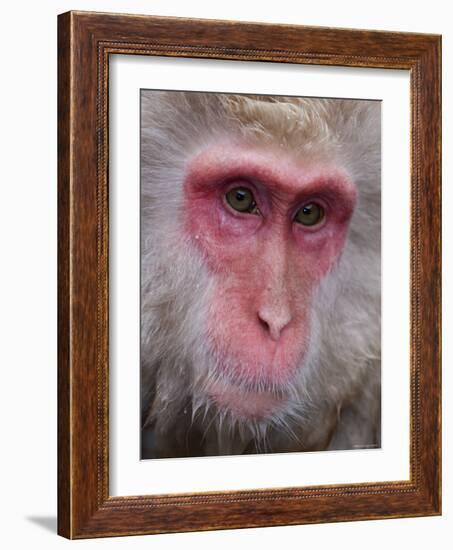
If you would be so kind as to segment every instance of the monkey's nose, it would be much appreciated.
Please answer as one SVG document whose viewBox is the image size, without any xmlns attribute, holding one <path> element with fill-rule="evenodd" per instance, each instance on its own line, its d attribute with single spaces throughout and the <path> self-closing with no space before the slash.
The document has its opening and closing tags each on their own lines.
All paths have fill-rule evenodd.
<svg viewBox="0 0 453 550">
<path fill-rule="evenodd" d="M 272 340 L 277 341 L 280 339 L 281 334 L 284 329 L 290 322 L 292 317 L 288 307 L 284 306 L 276 307 L 269 306 L 271 307 L 262 307 L 258 312 L 258 318 L 261 325 L 266 331 Z"/>
</svg>

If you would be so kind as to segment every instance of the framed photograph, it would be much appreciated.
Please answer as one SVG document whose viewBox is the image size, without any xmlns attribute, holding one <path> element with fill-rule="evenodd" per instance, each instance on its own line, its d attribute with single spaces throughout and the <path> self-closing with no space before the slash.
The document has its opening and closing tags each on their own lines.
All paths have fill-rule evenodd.
<svg viewBox="0 0 453 550">
<path fill-rule="evenodd" d="M 59 247 L 59 401 L 58 532 L 67 539 L 432 515 L 441 514 L 440 243 L 441 182 L 440 85 L 441 37 L 432 35 L 80 12 L 59 15 L 58 139 Z"/>
</svg>

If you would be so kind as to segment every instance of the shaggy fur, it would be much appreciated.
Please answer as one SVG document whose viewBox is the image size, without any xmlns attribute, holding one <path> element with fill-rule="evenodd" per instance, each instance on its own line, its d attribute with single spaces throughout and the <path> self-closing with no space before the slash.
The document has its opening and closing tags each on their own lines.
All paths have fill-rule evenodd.
<svg viewBox="0 0 453 550">
<path fill-rule="evenodd" d="M 196 93 L 143 91 L 142 96 L 141 171 L 142 289 L 141 333 L 143 457 L 190 456 L 354 448 L 380 445 L 380 103 L 370 101 L 249 96 Z M 210 145 L 232 139 L 247 143 L 282 148 L 298 159 L 334 161 L 346 170 L 358 189 L 358 203 L 351 222 L 347 242 L 335 267 L 323 280 L 313 301 L 309 356 L 288 389 L 291 398 L 286 408 L 263 420 L 246 421 L 216 407 L 205 395 L 206 381 L 220 377 L 214 354 L 207 348 L 203 323 L 212 291 L 212 279 L 199 255 L 182 231 L 184 175 L 187 162 Z"/>
</svg>

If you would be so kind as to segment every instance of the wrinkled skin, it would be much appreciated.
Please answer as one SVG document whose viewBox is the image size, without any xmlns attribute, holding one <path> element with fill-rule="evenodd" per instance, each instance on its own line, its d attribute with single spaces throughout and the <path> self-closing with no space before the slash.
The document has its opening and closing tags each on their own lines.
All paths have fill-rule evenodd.
<svg viewBox="0 0 453 550">
<path fill-rule="evenodd" d="M 366 101 L 271 99 L 250 96 L 149 92 L 143 97 L 142 170 L 142 400 L 143 423 L 142 452 L 144 457 L 184 456 L 358 448 L 380 446 L 380 143 L 379 106 Z M 250 209 L 240 211 L 228 199 L 239 191 L 251 201 Z M 320 214 L 314 223 L 305 224 L 306 213 L 314 204 Z"/>
</svg>

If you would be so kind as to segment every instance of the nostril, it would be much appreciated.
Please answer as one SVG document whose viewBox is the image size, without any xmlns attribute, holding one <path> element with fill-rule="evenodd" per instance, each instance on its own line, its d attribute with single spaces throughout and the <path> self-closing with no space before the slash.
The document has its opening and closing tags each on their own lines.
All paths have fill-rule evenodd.
<svg viewBox="0 0 453 550">
<path fill-rule="evenodd" d="M 258 319 L 259 323 L 263 329 L 267 332 L 270 332 L 270 327 L 268 323 L 258 315 Z"/>
</svg>

